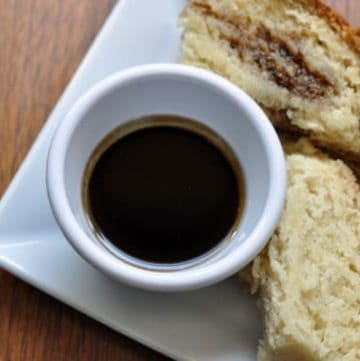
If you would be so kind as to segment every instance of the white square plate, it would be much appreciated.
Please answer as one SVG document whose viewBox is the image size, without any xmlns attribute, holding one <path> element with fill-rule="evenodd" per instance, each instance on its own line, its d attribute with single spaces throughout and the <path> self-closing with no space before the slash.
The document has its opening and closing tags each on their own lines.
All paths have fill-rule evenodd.
<svg viewBox="0 0 360 361">
<path fill-rule="evenodd" d="M 156 62 L 176 62 L 179 54 L 181 32 L 177 25 L 178 14 L 185 5 L 185 0 L 122 0 L 114 9 L 46 123 L 37 140 L 0 203 L 0 266 L 18 277 L 104 324 L 177 360 L 188 360 L 255 361 L 257 342 L 260 331 L 260 323 L 254 299 L 244 294 L 238 282 L 234 279 L 199 291 L 177 294 L 160 294 L 137 290 L 112 281 L 82 260 L 67 243 L 55 222 L 48 203 L 45 184 L 45 170 L 47 153 L 54 130 L 69 109 L 79 96 L 95 83 L 109 74 L 134 65 Z"/>
</svg>

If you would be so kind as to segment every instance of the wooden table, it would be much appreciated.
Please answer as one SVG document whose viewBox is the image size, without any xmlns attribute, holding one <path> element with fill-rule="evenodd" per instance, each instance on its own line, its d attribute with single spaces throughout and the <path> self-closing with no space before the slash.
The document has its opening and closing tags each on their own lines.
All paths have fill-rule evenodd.
<svg viewBox="0 0 360 361">
<path fill-rule="evenodd" d="M 92 40 L 114 4 L 116 0 L 0 0 L 0 175 L 0 195 L 5 190 L 59 96 L 68 82 Z M 130 361 L 143 360 L 166 360 L 166 358 L 106 328 L 20 281 L 3 271 L 0 271 L 0 361 L 27 361 L 112 360 Z M 328 0 L 331 4 L 348 17 L 353 24 L 360 24 L 360 0 Z"/>
</svg>

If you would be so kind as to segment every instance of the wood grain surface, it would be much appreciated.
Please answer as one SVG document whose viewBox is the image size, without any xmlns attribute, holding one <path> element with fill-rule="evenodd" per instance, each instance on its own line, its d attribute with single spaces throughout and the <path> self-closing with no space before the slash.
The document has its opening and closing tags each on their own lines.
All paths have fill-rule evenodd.
<svg viewBox="0 0 360 361">
<path fill-rule="evenodd" d="M 55 103 L 74 72 L 89 45 L 114 4 L 114 0 L 0 0 L 0 195 L 5 190 Z M 84 316 L 0 270 L 0 361 L 40 361 L 99 360 L 103 361 L 112 360 L 130 361 L 149 360 L 167 360 L 166 358 L 114 332 Z M 353 25 L 360 25 L 360 0 L 329 0 L 329 3 L 346 16 Z"/>
</svg>

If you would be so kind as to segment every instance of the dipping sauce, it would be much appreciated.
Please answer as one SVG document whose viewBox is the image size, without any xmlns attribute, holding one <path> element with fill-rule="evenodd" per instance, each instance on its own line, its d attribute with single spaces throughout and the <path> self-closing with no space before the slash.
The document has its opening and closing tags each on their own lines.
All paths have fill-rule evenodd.
<svg viewBox="0 0 360 361">
<path fill-rule="evenodd" d="M 130 256 L 153 263 L 170 264 L 187 261 L 200 256 L 212 250 L 224 240 L 232 229 L 241 215 L 244 196 L 244 185 L 241 174 L 241 170 L 236 168 L 221 149 L 199 132 L 173 124 L 173 116 L 160 115 L 151 117 L 151 126 L 142 127 L 116 139 L 115 133 L 109 135 L 102 143 L 106 145 L 106 139 L 112 139 L 111 143 L 96 159 L 92 167 L 85 172 L 85 203 L 93 227 L 98 236 Z M 178 125 L 192 120 L 175 117 Z M 149 117 L 144 120 L 144 124 L 149 124 Z"/>
</svg>

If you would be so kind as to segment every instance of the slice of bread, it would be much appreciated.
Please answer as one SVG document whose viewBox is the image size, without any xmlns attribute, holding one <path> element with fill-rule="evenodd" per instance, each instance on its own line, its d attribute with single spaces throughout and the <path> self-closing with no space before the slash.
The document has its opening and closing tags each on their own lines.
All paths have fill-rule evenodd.
<svg viewBox="0 0 360 361">
<path fill-rule="evenodd" d="M 268 245 L 242 275 L 251 286 L 254 293 L 260 290 L 260 302 L 264 323 L 264 335 L 259 348 L 258 361 L 360 361 L 360 187 L 351 171 L 342 161 L 330 159 L 312 146 L 306 139 L 295 143 L 287 143 L 285 147 L 287 155 L 288 181 L 287 200 L 281 221 Z"/>
<path fill-rule="evenodd" d="M 360 31 L 353 29 L 339 16 L 320 0 L 190 0 L 181 17 L 180 23 L 184 27 L 182 60 L 186 63 L 207 68 L 226 77 L 241 87 L 261 105 L 278 128 L 309 136 L 317 144 L 355 163 L 360 163 Z"/>
</svg>

